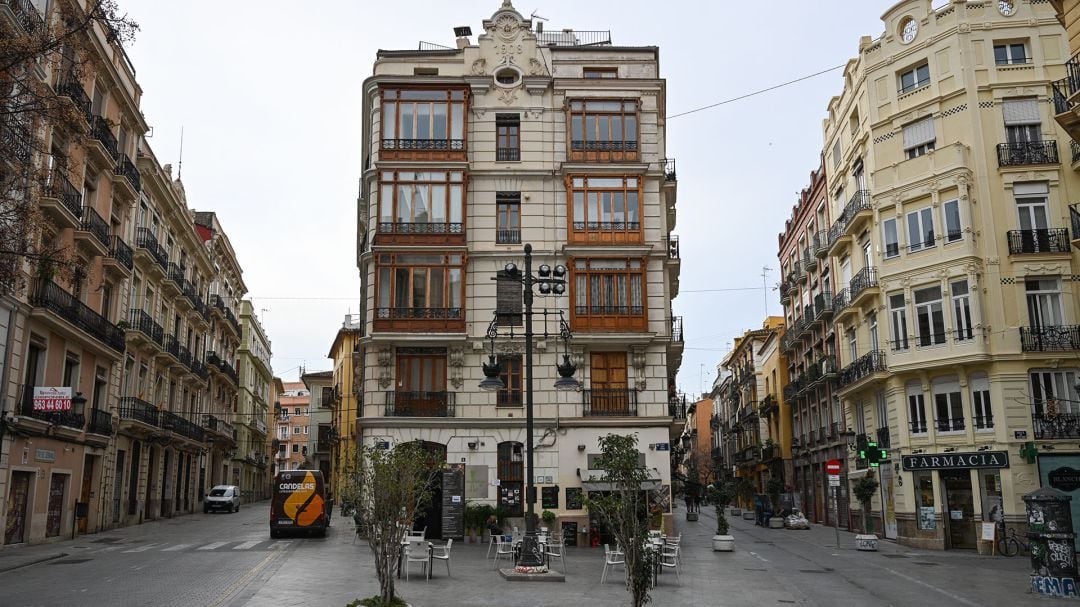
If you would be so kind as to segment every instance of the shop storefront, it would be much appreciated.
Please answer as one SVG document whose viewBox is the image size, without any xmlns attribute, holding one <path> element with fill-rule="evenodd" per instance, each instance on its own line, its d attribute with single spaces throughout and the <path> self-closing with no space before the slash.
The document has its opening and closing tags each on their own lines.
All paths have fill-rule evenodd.
<svg viewBox="0 0 1080 607">
<path fill-rule="evenodd" d="M 1039 454 L 1038 461 L 1040 486 L 1054 488 L 1072 496 L 1072 513 L 1074 530 L 1080 530 L 1080 455 L 1074 454 L 1049 455 Z"/>
</svg>

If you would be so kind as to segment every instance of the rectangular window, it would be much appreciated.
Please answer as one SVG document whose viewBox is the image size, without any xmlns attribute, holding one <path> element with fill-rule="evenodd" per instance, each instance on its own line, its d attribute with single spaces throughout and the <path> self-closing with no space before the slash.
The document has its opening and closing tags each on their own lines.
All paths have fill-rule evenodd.
<svg viewBox="0 0 1080 607">
<path fill-rule="evenodd" d="M 902 94 L 929 85 L 930 81 L 930 76 L 928 63 L 925 63 L 900 73 L 899 78 L 900 93 Z"/>
<path fill-rule="evenodd" d="M 429 158 L 432 152 L 455 152 L 463 159 L 466 142 L 466 89 L 436 90 L 400 89 L 383 89 L 381 93 L 382 101 L 381 119 L 382 123 L 381 149 L 384 159 L 414 157 L 413 153 L 419 151 Z"/>
<path fill-rule="evenodd" d="M 1030 326 L 1036 328 L 1061 326 L 1063 322 L 1060 286 L 1058 278 L 1033 278 L 1025 280 L 1026 295 Z"/>
<path fill-rule="evenodd" d="M 497 140 L 496 161 L 520 161 L 520 115 L 499 113 L 496 117 Z"/>
<path fill-rule="evenodd" d="M 928 471 L 913 472 L 914 487 L 916 502 L 918 508 L 917 519 L 919 530 L 933 530 L 937 528 L 932 472 Z"/>
<path fill-rule="evenodd" d="M 571 154 L 571 160 L 629 160 L 638 158 L 638 102 L 633 100 L 573 100 L 569 102 Z"/>
<path fill-rule="evenodd" d="M 993 429 L 994 423 L 990 395 L 988 377 L 984 374 L 977 374 L 969 377 L 969 382 L 972 393 L 973 422 L 976 430 L 986 430 Z"/>
<path fill-rule="evenodd" d="M 906 154 L 909 159 L 923 155 L 935 148 L 936 136 L 932 117 L 928 117 L 909 124 L 903 127 L 903 143 Z"/>
<path fill-rule="evenodd" d="M 925 434 L 927 429 L 924 394 L 922 390 L 921 382 L 918 381 L 908 382 L 906 391 L 909 409 L 908 414 L 909 423 L 911 434 Z"/>
<path fill-rule="evenodd" d="M 1036 416 L 1052 417 L 1063 414 L 1070 415 L 1080 413 L 1080 397 L 1077 393 L 1076 383 L 1077 379 L 1075 371 L 1034 370 L 1030 372 L 1031 394 Z M 1040 432 L 1037 426 L 1035 432 Z"/>
<path fill-rule="evenodd" d="M 936 428 L 939 433 L 957 432 L 965 430 L 965 426 L 959 381 L 954 377 L 947 378 L 936 378 L 933 383 L 935 404 Z"/>
<path fill-rule="evenodd" d="M 522 372 L 522 357 L 519 355 L 499 356 L 499 363 L 501 371 L 500 376 L 506 388 L 498 391 L 497 396 L 497 406 L 519 406 L 523 405 Z"/>
<path fill-rule="evenodd" d="M 870 351 L 876 351 L 880 349 L 877 318 L 877 313 L 870 313 L 867 315 L 867 319 L 870 336 Z"/>
<path fill-rule="evenodd" d="M 892 349 L 895 351 L 901 351 L 909 349 L 908 331 L 906 315 L 906 304 L 904 294 L 897 294 L 889 295 L 889 302 L 892 325 L 891 332 Z"/>
<path fill-rule="evenodd" d="M 1030 62 L 1025 43 L 1003 43 L 994 45 L 994 53 L 996 65 L 1026 64 Z"/>
<path fill-rule="evenodd" d="M 633 176 L 617 177 L 585 177 L 577 176 L 570 179 L 571 231 L 570 237 L 573 242 L 596 243 L 610 243 L 641 242 L 641 215 L 642 179 Z"/>
<path fill-rule="evenodd" d="M 1027 143 L 1042 141 L 1041 126 L 1041 114 L 1037 98 L 1014 98 L 1003 100 L 1003 115 L 1006 132 L 1006 140 L 1015 149 L 1026 147 Z"/>
<path fill-rule="evenodd" d="M 888 219 L 882 222 L 885 250 L 885 259 L 895 257 L 899 255 L 899 250 L 898 233 L 896 219 Z"/>
<path fill-rule="evenodd" d="M 520 192 L 496 192 L 497 215 L 496 244 L 519 244 L 521 240 Z"/>
<path fill-rule="evenodd" d="M 301 427 L 299 426 L 294 426 L 293 429 L 293 433 L 296 434 L 300 434 L 301 432 Z"/>
<path fill-rule="evenodd" d="M 973 338 L 969 288 L 966 280 L 960 280 L 950 284 L 950 289 L 952 297 L 954 336 L 957 341 L 965 341 Z"/>
<path fill-rule="evenodd" d="M 952 200 L 943 204 L 943 218 L 945 229 L 945 242 L 949 243 L 961 240 L 963 236 L 961 222 L 959 204 L 959 200 Z"/>
<path fill-rule="evenodd" d="M 931 208 L 926 208 L 906 214 L 908 232 L 907 234 L 909 247 L 909 251 L 913 252 L 936 246 L 936 244 L 933 216 L 933 212 Z"/>
<path fill-rule="evenodd" d="M 937 286 L 914 291 L 915 309 L 918 335 L 917 336 L 917 344 L 922 347 L 936 345 L 945 343 L 945 330 L 941 287 Z"/>
<path fill-rule="evenodd" d="M 382 330 L 398 329 L 427 331 L 434 327 L 414 322 L 420 320 L 430 320 L 449 328 L 464 324 L 463 298 L 464 294 L 464 258 L 460 255 L 445 255 L 409 253 L 379 254 L 377 261 L 377 302 L 375 322 L 382 325 Z M 389 326 L 385 321 L 411 321 L 403 326 Z"/>
<path fill-rule="evenodd" d="M 858 359 L 857 336 L 855 329 L 847 329 L 847 334 L 850 360 L 853 362 Z"/>
<path fill-rule="evenodd" d="M 576 259 L 572 265 L 573 271 L 571 296 L 574 302 L 573 315 L 579 327 L 596 330 L 617 330 L 638 328 L 644 330 L 646 323 L 644 262 L 639 259 Z"/>
<path fill-rule="evenodd" d="M 617 68 L 609 67 L 583 67 L 583 78 L 590 79 L 595 79 L 618 78 L 618 72 Z"/>
<path fill-rule="evenodd" d="M 294 453 L 298 453 L 299 451 L 299 444 L 297 443 L 293 443 L 292 446 L 292 452 Z"/>
<path fill-rule="evenodd" d="M 464 173 L 459 171 L 418 172 L 407 171 L 383 171 L 380 177 L 379 214 L 378 233 L 383 234 L 464 234 Z"/>
<path fill-rule="evenodd" d="M 842 159 L 842 145 L 838 136 L 832 150 L 832 160 L 834 168 L 838 167 Z"/>
</svg>

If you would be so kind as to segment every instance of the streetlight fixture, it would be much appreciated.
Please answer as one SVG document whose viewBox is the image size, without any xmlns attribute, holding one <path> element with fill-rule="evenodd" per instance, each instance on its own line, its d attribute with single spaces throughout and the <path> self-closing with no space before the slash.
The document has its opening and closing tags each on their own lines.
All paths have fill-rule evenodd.
<svg viewBox="0 0 1080 607">
<path fill-rule="evenodd" d="M 503 277 L 497 277 L 492 280 L 508 280 L 521 284 L 523 289 L 525 354 L 524 359 L 526 422 L 526 474 L 527 478 L 526 499 L 526 530 L 524 535 L 517 565 L 521 567 L 542 567 L 543 562 L 536 535 L 533 442 L 534 406 L 533 383 L 533 318 L 534 284 L 542 295 L 562 295 L 566 288 L 566 269 L 563 265 L 550 266 L 544 263 L 538 267 L 536 276 L 532 271 L 532 244 L 524 244 L 524 271 L 520 270 L 513 262 L 505 264 Z M 498 334 L 498 310 L 488 329 L 487 336 L 491 343 L 491 350 L 487 362 L 481 365 L 485 377 L 480 383 L 480 388 L 486 391 L 497 391 L 507 387 L 501 377 L 502 370 L 494 351 L 494 341 Z M 564 342 L 563 361 L 556 366 L 559 377 L 554 384 L 556 390 L 564 391 L 581 388 L 579 382 L 573 377 L 576 370 L 567 350 L 571 332 L 559 311 L 559 336 Z M 545 321 L 549 311 L 544 310 Z M 548 336 L 545 322 L 545 336 Z"/>
</svg>

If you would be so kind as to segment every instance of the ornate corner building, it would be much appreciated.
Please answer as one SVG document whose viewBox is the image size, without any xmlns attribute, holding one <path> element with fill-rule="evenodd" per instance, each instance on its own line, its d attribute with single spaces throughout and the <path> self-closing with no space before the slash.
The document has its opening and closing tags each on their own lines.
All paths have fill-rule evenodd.
<svg viewBox="0 0 1080 607">
<path fill-rule="evenodd" d="M 680 261 L 675 226 L 676 173 L 665 147 L 665 83 L 659 74 L 659 48 L 612 46 L 609 32 L 541 31 L 506 1 L 484 24 L 476 44 L 462 34 L 455 49 L 421 42 L 419 50 L 379 51 L 372 76 L 364 82 L 364 162 L 359 205 L 358 261 L 363 287 L 362 331 L 358 341 L 362 378 L 356 442 L 366 445 L 419 441 L 442 461 L 465 465 L 466 498 L 497 503 L 519 515 L 524 509 L 523 445 L 525 430 L 521 321 L 508 313 L 499 331 L 518 335 L 489 343 L 485 336 L 498 302 L 521 301 L 513 289 L 501 292 L 493 278 L 511 261 L 521 265 L 523 243 L 532 243 L 537 264 L 568 267 L 567 298 L 538 296 L 536 307 L 562 310 L 573 334 L 569 353 L 585 389 L 564 394 L 552 388 L 563 346 L 557 337 L 535 341 L 537 505 L 582 528 L 589 524 L 581 502 L 602 434 L 636 432 L 659 508 L 670 513 L 670 444 L 682 431 L 685 413 L 673 421 L 674 380 L 683 351 L 681 319 L 672 315 L 671 300 L 677 295 Z M 493 394 L 479 390 L 482 362 L 493 348 L 502 364 L 505 389 Z M 537 332 L 557 333 L 556 315 L 537 316 Z M 429 515 L 428 532 L 438 531 L 438 511 Z"/>
</svg>

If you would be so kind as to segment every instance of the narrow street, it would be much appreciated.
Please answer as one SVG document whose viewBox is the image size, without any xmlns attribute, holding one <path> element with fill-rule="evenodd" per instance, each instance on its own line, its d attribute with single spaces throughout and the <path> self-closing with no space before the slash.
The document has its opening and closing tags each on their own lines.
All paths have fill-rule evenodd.
<svg viewBox="0 0 1080 607">
<path fill-rule="evenodd" d="M 238 514 L 191 515 L 49 545 L 0 551 L 0 584 L 4 585 L 4 606 L 205 606 L 256 607 L 274 605 L 338 606 L 378 592 L 369 549 L 364 540 L 353 541 L 351 520 L 337 519 L 327 538 L 269 539 L 266 523 L 267 502 L 245 506 Z M 715 520 L 710 509 L 703 510 L 699 522 L 687 522 L 681 508 L 675 512 L 685 551 L 678 581 L 672 571 L 664 571 L 652 592 L 653 604 L 663 606 L 704 605 L 751 606 L 795 604 L 813 606 L 950 606 L 1052 604 L 1055 600 L 1027 594 L 1028 558 L 981 557 L 970 553 L 921 551 L 882 541 L 878 553 L 855 552 L 851 534 L 841 532 L 841 550 L 835 549 L 833 529 L 816 526 L 810 531 L 768 530 L 739 519 L 731 522 L 738 549 L 732 554 L 712 552 L 710 542 Z M 510 584 L 492 569 L 485 544 L 454 542 L 450 578 L 443 563 L 436 563 L 432 580 L 424 580 L 415 566 L 409 581 L 399 580 L 398 593 L 415 606 L 560 606 L 585 600 L 591 605 L 623 605 L 627 601 L 620 568 L 602 585 L 603 548 L 568 548 L 565 584 Z M 32 564 L 9 570 L 20 562 Z"/>
</svg>

